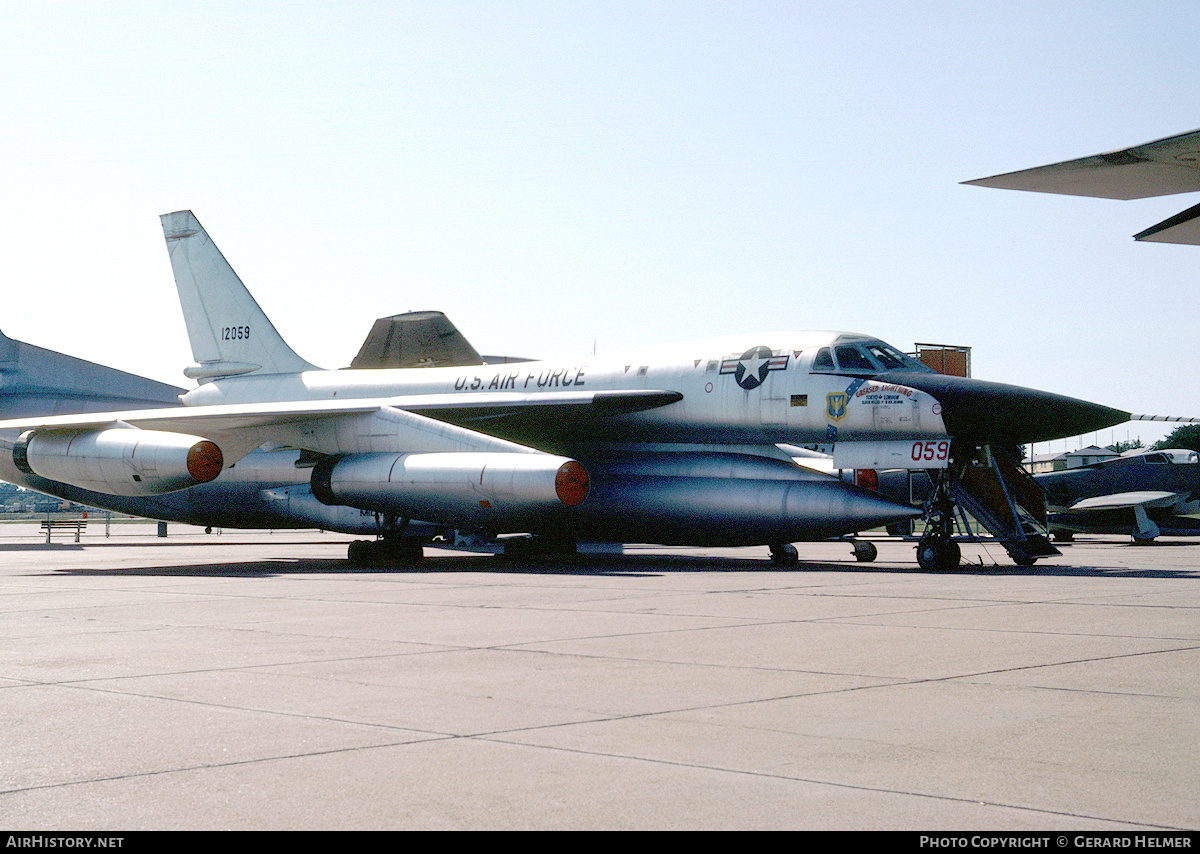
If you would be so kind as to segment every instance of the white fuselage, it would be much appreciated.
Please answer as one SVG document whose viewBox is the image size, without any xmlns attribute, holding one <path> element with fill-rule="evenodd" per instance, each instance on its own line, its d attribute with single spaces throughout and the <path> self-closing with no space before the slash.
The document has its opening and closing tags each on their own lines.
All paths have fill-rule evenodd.
<svg viewBox="0 0 1200 854">
<path fill-rule="evenodd" d="M 319 371 L 234 377 L 205 383 L 183 397 L 185 405 L 227 405 L 280 401 L 333 401 L 434 395 L 451 406 L 501 398 L 537 400 L 538 396 L 634 390 L 667 390 L 683 394 L 675 404 L 615 417 L 610 442 L 762 445 L 937 439 L 948 437 L 937 400 L 916 390 L 813 369 L 815 353 L 838 338 L 838 333 L 778 333 L 711 340 L 622 356 L 449 368 Z M 759 345 L 770 349 L 770 358 L 742 357 Z"/>
<path fill-rule="evenodd" d="M 786 446 L 821 447 L 842 469 L 893 465 L 926 468 L 945 467 L 950 443 L 937 400 L 920 390 L 869 380 L 881 367 L 841 370 L 822 361 L 833 350 L 850 360 L 856 347 L 886 346 L 862 336 L 833 333 L 779 333 L 703 341 L 624 356 L 463 367 L 255 373 L 209 380 L 185 395 L 182 410 L 128 414 L 129 426 L 172 431 L 214 440 L 226 455 L 227 468 L 214 482 L 157 498 L 119 501 L 26 479 L 32 487 L 134 513 L 230 526 L 273 526 L 280 521 L 348 531 L 368 530 L 381 517 L 417 519 L 496 533 L 564 529 L 581 538 L 697 544 L 779 543 L 833 536 L 912 516 L 910 508 L 867 493 L 830 476 L 795 465 Z M 586 466 L 586 499 L 574 505 L 559 492 L 558 474 L 570 470 L 574 458 Z M 96 430 L 98 426 L 58 420 L 44 429 Z M 317 455 L 307 465 L 289 447 Z"/>
</svg>

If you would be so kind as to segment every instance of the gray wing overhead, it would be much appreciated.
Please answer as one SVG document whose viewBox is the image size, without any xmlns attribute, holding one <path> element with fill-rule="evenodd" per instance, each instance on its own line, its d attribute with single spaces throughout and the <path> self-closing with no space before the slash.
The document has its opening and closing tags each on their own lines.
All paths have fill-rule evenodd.
<svg viewBox="0 0 1200 854">
<path fill-rule="evenodd" d="M 466 366 L 484 364 L 485 360 L 480 355 L 443 313 L 436 311 L 415 311 L 377 319 L 350 367 L 356 369 Z"/>
<path fill-rule="evenodd" d="M 0 418 L 30 417 L 121 409 L 156 408 L 166 406 L 178 406 L 183 389 L 11 339 L 0 332 Z"/>
<path fill-rule="evenodd" d="M 1200 191 L 1200 129 L 1124 149 L 964 182 L 971 185 L 1049 193 L 1126 200 Z M 1200 244 L 1200 204 L 1134 235 L 1136 240 L 1186 244 Z"/>
</svg>

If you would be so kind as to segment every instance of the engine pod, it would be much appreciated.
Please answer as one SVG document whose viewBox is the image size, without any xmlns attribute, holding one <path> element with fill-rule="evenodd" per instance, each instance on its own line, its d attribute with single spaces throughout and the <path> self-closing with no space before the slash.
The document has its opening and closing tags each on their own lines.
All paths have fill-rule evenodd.
<svg viewBox="0 0 1200 854">
<path fill-rule="evenodd" d="M 314 469 L 311 482 L 313 495 L 325 504 L 343 505 L 445 524 L 478 526 L 494 530 L 521 530 L 522 525 L 547 519 L 583 503 L 589 494 L 590 480 L 586 469 L 577 461 L 549 454 L 456 452 L 399 454 L 371 453 L 324 459 Z"/>
<path fill-rule="evenodd" d="M 169 432 L 120 427 L 91 431 L 36 431 L 23 435 L 13 448 L 13 464 L 23 472 L 96 492 L 126 496 L 149 496 L 181 490 L 214 480 L 223 469 L 223 455 L 216 443 L 199 437 Z"/>
</svg>

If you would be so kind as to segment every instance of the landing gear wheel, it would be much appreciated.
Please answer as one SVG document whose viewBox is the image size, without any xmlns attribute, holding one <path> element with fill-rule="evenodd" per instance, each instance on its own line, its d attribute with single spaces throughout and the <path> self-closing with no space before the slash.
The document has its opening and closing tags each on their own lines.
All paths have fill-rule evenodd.
<svg viewBox="0 0 1200 854">
<path fill-rule="evenodd" d="M 953 443 L 950 450 L 952 460 L 949 469 L 931 473 L 934 483 L 934 491 L 926 503 L 925 514 L 925 530 L 917 545 L 917 560 L 923 570 L 943 572 L 957 568 L 961 559 L 961 549 L 953 537 L 955 528 L 956 495 L 968 456 L 960 454 Z"/>
<path fill-rule="evenodd" d="M 922 569 L 929 571 L 948 571 L 957 568 L 961 559 L 961 550 L 957 542 L 953 540 L 931 537 L 920 542 L 917 548 L 917 560 Z"/>
<path fill-rule="evenodd" d="M 387 555 L 393 562 L 414 563 L 424 559 L 423 548 L 417 540 L 409 538 L 387 543 L 385 550 Z"/>
<path fill-rule="evenodd" d="M 855 541 L 853 545 L 855 559 L 859 562 L 872 562 L 878 557 L 878 551 L 876 546 L 873 542 L 859 541 Z"/>
<path fill-rule="evenodd" d="M 577 543 L 572 535 L 551 533 L 532 536 L 510 538 L 504 541 L 501 556 L 506 559 L 527 560 L 553 560 L 572 559 L 578 554 Z"/>
<path fill-rule="evenodd" d="M 917 559 L 919 566 L 923 569 L 928 571 L 940 568 L 942 553 L 939 543 L 935 540 L 930 540 L 925 542 L 920 543 L 917 548 Z"/>
<path fill-rule="evenodd" d="M 797 565 L 799 561 L 798 556 L 798 552 L 794 546 L 790 544 L 775 544 L 770 547 L 770 556 L 771 560 L 775 565 L 788 567 Z"/>
<path fill-rule="evenodd" d="M 352 565 L 361 566 L 365 566 L 369 564 L 369 556 L 372 544 L 368 541 L 356 540 L 349 544 L 347 552 L 347 559 Z"/>
<path fill-rule="evenodd" d="M 385 540 L 368 541 L 362 540 L 352 542 L 348 547 L 347 556 L 349 563 L 358 566 L 382 567 L 415 563 L 423 558 L 423 549 L 420 543 L 413 539 Z"/>
</svg>

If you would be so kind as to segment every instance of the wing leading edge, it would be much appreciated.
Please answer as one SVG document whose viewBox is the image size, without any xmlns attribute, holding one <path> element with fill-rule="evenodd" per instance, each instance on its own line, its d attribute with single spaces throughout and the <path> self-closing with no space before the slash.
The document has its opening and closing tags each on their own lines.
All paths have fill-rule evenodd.
<svg viewBox="0 0 1200 854">
<path fill-rule="evenodd" d="M 1051 515 L 1051 526 L 1070 530 L 1104 532 L 1118 531 L 1128 533 L 1138 540 L 1149 541 L 1167 532 L 1188 534 L 1196 532 L 1193 527 L 1185 524 L 1189 521 L 1176 515 L 1187 509 L 1189 493 L 1149 490 L 1144 490 L 1097 496 L 1079 501 L 1067 509 Z"/>
<path fill-rule="evenodd" d="M 1200 129 L 1124 149 L 963 182 L 965 184 L 997 188 L 1122 200 L 1129 200 L 1200 191 Z M 1136 240 L 1184 244 L 1200 244 L 1200 204 L 1136 234 Z"/>
<path fill-rule="evenodd" d="M 401 450 L 414 451 L 481 449 L 529 452 L 539 450 L 496 437 L 527 434 L 546 422 L 567 419 L 579 425 L 595 424 L 613 416 L 657 408 L 683 399 L 680 392 L 653 390 L 625 391 L 461 394 L 457 395 L 415 395 L 386 399 L 226 405 L 115 412 L 0 421 L 0 429 L 82 432 L 116 426 L 189 434 L 209 439 L 221 446 L 227 467 L 265 442 L 275 442 L 324 454 Z"/>
<path fill-rule="evenodd" d="M 1178 501 L 1186 497 L 1187 493 L 1160 491 L 1134 491 L 1100 496 L 1084 499 L 1072 505 L 1069 509 L 1074 512 L 1100 511 L 1118 509 L 1126 509 L 1138 506 L 1147 507 L 1171 507 Z"/>
</svg>

